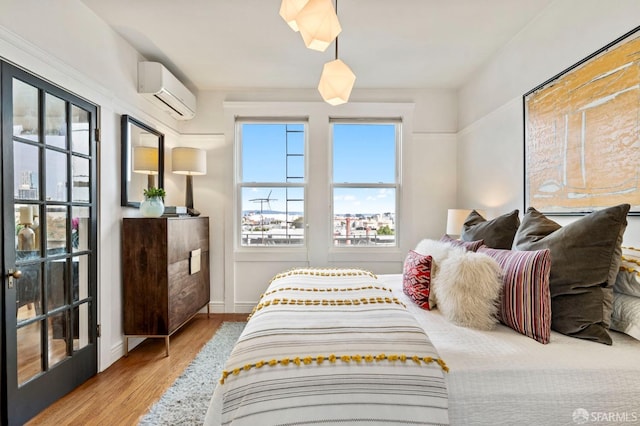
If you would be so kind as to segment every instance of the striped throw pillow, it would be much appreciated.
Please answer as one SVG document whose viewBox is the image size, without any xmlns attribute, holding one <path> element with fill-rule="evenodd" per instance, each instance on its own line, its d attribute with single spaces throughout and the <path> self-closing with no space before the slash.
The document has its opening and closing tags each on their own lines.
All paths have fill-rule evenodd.
<svg viewBox="0 0 640 426">
<path fill-rule="evenodd" d="M 548 249 L 533 251 L 517 251 L 493 249 L 482 246 L 477 252 L 487 254 L 496 260 L 502 269 L 503 290 L 499 314 L 501 322 L 522 334 L 544 344 L 548 343 L 550 339 L 551 317 L 551 301 L 549 283 L 549 278 L 551 263 L 550 253 Z"/>
<path fill-rule="evenodd" d="M 423 255 L 412 250 L 410 250 L 404 262 L 403 275 L 403 290 L 406 295 L 410 297 L 412 301 L 425 310 L 429 310 L 429 300 L 431 280 L 431 276 L 432 256 L 428 255 Z"/>
</svg>

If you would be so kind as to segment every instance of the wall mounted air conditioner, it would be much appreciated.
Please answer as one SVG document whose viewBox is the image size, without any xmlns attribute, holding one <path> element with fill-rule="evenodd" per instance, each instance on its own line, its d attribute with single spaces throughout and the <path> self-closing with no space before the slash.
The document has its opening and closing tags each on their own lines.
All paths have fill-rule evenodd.
<svg viewBox="0 0 640 426">
<path fill-rule="evenodd" d="M 138 93 L 143 94 L 159 107 L 177 120 L 187 120 L 191 119 L 195 116 L 196 108 L 196 99 L 195 95 L 159 62 L 138 62 Z"/>
</svg>

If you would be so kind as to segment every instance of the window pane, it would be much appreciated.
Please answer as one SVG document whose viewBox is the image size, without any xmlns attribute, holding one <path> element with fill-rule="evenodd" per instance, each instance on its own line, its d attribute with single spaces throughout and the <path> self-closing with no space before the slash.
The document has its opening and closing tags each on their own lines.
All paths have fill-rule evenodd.
<svg viewBox="0 0 640 426">
<path fill-rule="evenodd" d="M 67 304 L 67 295 L 68 281 L 67 264 L 66 260 L 47 261 L 46 265 L 48 270 L 46 286 L 48 294 L 46 311 L 49 312 L 62 306 Z"/>
<path fill-rule="evenodd" d="M 67 201 L 67 154 L 56 151 L 47 149 L 46 155 L 47 167 L 47 173 L 46 192 L 48 201 Z"/>
<path fill-rule="evenodd" d="M 47 230 L 46 252 L 48 256 L 55 256 L 66 252 L 67 230 L 67 208 L 60 206 L 47 206 L 46 210 Z"/>
<path fill-rule="evenodd" d="M 17 346 L 18 372 L 18 384 L 20 385 L 27 381 L 42 371 L 42 348 L 41 343 L 42 321 L 38 321 L 17 329 Z"/>
<path fill-rule="evenodd" d="M 20 265 L 18 269 L 22 272 L 22 278 L 15 280 L 17 288 L 16 291 L 16 314 L 18 322 L 22 322 L 30 319 L 42 314 L 41 268 L 41 263 Z"/>
<path fill-rule="evenodd" d="M 26 200 L 37 200 L 39 197 L 38 176 L 39 164 L 39 151 L 38 147 L 18 142 L 14 142 L 14 164 L 15 188 L 14 190 L 15 198 Z"/>
<path fill-rule="evenodd" d="M 37 205 L 14 204 L 14 211 L 16 238 L 16 253 L 18 262 L 32 258 L 36 258 L 40 256 L 40 241 L 39 210 Z"/>
<path fill-rule="evenodd" d="M 304 189 L 300 187 L 286 188 L 280 187 L 270 188 L 242 187 L 242 222 L 241 238 L 243 246 L 255 246 L 300 245 L 304 244 Z"/>
<path fill-rule="evenodd" d="M 396 242 L 395 234 L 396 226 L 395 218 L 396 194 L 395 188 L 364 188 L 352 187 L 350 188 L 334 188 L 333 198 L 334 204 L 334 222 L 333 226 L 334 238 L 334 245 L 339 246 L 349 245 L 370 246 L 394 246 Z"/>
<path fill-rule="evenodd" d="M 293 178 L 304 179 L 304 125 L 300 124 L 286 124 L 276 123 L 266 124 L 244 123 L 241 128 L 242 140 L 242 172 L 241 181 L 246 182 L 291 182 Z M 290 163 L 295 166 L 290 172 L 288 169 L 289 159 L 295 156 L 297 160 Z M 300 170 L 299 164 L 303 165 Z"/>
<path fill-rule="evenodd" d="M 90 164 L 89 159 L 72 155 L 72 177 L 73 181 L 72 194 L 72 201 L 77 202 L 90 202 Z"/>
<path fill-rule="evenodd" d="M 86 302 L 74 308 L 74 314 L 73 318 L 74 324 L 74 333 L 73 348 L 75 352 L 85 347 L 91 343 L 90 336 L 89 324 L 91 324 L 90 319 L 90 303 Z"/>
<path fill-rule="evenodd" d="M 46 93 L 45 100 L 46 115 L 45 113 L 46 125 L 45 142 L 49 145 L 61 148 L 66 148 L 66 137 L 67 129 L 65 109 L 65 102 L 61 99 Z"/>
<path fill-rule="evenodd" d="M 396 131 L 395 124 L 333 124 L 333 182 L 338 183 L 394 183 L 396 179 Z"/>
<path fill-rule="evenodd" d="M 89 256 L 87 255 L 72 257 L 72 300 L 75 302 L 89 298 L 89 287 L 90 271 Z"/>
<path fill-rule="evenodd" d="M 67 350 L 68 328 L 67 314 L 68 310 L 54 315 L 48 318 L 49 324 L 48 344 L 49 358 L 49 366 L 52 367 L 67 358 L 68 355 Z"/>
<path fill-rule="evenodd" d="M 38 141 L 38 92 L 37 88 L 14 78 L 13 83 L 13 135 L 26 139 Z"/>
<path fill-rule="evenodd" d="M 73 252 L 88 250 L 89 248 L 89 242 L 88 238 L 90 222 L 89 220 L 90 216 L 90 211 L 89 207 L 82 207 L 74 206 L 72 209 L 72 217 L 71 224 L 72 222 L 71 236 L 72 248 Z"/>
<path fill-rule="evenodd" d="M 72 135 L 71 139 L 72 149 L 75 152 L 87 155 L 90 155 L 89 120 L 89 113 L 82 109 L 72 105 L 71 111 L 72 127 Z"/>
</svg>

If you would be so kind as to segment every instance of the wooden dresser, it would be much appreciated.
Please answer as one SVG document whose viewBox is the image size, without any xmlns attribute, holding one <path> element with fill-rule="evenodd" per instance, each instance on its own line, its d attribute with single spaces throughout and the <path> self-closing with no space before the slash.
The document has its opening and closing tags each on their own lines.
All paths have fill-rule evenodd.
<svg viewBox="0 0 640 426">
<path fill-rule="evenodd" d="M 167 218 L 123 218 L 122 251 L 122 269 L 125 347 L 125 356 L 128 355 L 129 337 L 145 337 L 164 338 L 167 357 L 169 353 L 169 336 L 193 317 L 199 310 L 208 305 L 210 298 L 209 245 L 209 221 L 207 217 Z"/>
</svg>

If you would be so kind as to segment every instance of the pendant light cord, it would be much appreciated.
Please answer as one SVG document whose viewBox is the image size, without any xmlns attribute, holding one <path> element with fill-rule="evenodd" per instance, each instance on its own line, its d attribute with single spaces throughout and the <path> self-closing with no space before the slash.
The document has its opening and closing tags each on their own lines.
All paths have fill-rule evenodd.
<svg viewBox="0 0 640 426">
<path fill-rule="evenodd" d="M 338 36 L 336 36 L 335 43 L 335 60 L 339 59 L 338 58 Z M 336 18 L 338 15 L 338 0 L 335 0 L 335 6 Z"/>
</svg>

